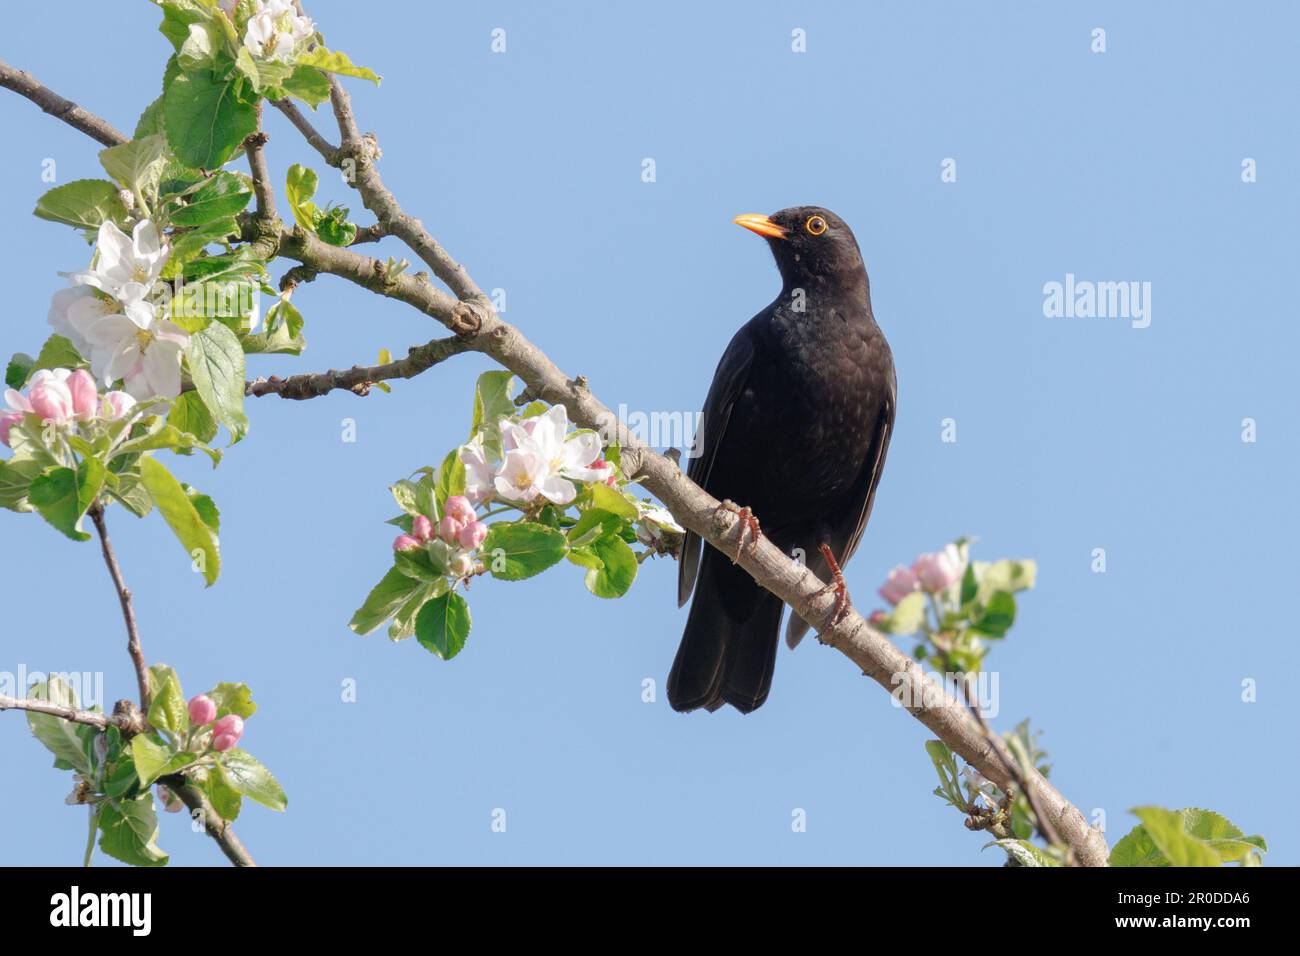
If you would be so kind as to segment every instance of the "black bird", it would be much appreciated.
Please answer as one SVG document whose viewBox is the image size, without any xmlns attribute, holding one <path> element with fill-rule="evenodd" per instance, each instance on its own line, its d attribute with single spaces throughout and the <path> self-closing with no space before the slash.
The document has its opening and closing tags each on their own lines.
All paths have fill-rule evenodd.
<svg viewBox="0 0 1300 956">
<path fill-rule="evenodd" d="M 872 314 L 867 273 L 855 237 L 846 223 L 825 208 L 809 206 L 784 209 L 770 216 L 739 215 L 734 222 L 766 238 L 784 282 L 779 296 L 738 331 L 723 355 L 710 386 L 687 475 L 717 498 L 741 504 L 740 548 L 747 529 L 761 531 L 788 554 L 800 548 L 809 567 L 823 578 L 832 573 L 843 613 L 848 598 L 838 568 L 855 552 L 869 518 L 895 418 L 896 384 L 891 351 Z M 679 569 L 679 606 L 696 593 L 668 682 L 668 698 L 674 710 L 717 709 L 727 702 L 746 714 L 764 704 L 771 686 L 783 605 L 724 554 L 687 534 Z M 810 626 L 792 612 L 786 639 L 793 648 Z"/>
</svg>

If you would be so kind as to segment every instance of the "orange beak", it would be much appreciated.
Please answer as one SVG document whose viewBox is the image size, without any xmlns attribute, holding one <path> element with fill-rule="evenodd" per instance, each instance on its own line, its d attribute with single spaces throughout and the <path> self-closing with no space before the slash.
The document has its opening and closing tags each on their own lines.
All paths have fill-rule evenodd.
<svg viewBox="0 0 1300 956">
<path fill-rule="evenodd" d="M 743 214 L 735 217 L 733 222 L 738 225 L 764 237 L 779 238 L 784 238 L 787 233 L 785 229 L 774 222 L 767 216 L 759 214 Z"/>
</svg>

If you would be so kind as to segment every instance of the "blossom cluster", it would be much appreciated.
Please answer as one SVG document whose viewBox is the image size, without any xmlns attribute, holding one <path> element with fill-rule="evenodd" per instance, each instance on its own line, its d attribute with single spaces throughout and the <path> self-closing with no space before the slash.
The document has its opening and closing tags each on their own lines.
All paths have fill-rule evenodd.
<svg viewBox="0 0 1300 956">
<path fill-rule="evenodd" d="M 174 323 L 160 317 L 154 290 L 169 256 L 169 247 L 153 221 L 146 219 L 137 223 L 129 237 L 110 220 L 100 225 L 91 268 L 68 275 L 71 286 L 55 294 L 47 320 L 56 333 L 67 338 L 89 363 L 94 377 L 107 386 L 121 379 L 125 391 L 138 400 L 154 396 L 173 398 L 181 392 L 181 358 L 190 336 Z"/>
<path fill-rule="evenodd" d="M 299 14 L 291 0 L 254 0 L 253 12 L 247 22 L 242 46 L 255 57 L 269 61 L 292 62 L 305 43 L 315 35 L 315 26 L 310 18 Z M 236 4 L 228 1 L 222 6 L 232 18 Z"/>
<path fill-rule="evenodd" d="M 575 499 L 577 491 L 574 481 L 605 483 L 612 487 L 616 481 L 616 471 L 613 465 L 601 457 L 601 440 L 594 431 L 580 430 L 570 433 L 566 409 L 557 404 L 541 414 L 518 423 L 502 418 L 498 424 L 502 454 L 498 460 L 492 460 L 487 453 L 484 434 L 480 433 L 458 451 L 466 470 L 466 497 L 473 503 L 483 503 L 495 497 L 503 501 L 529 503 L 540 497 L 556 505 L 567 505 Z"/>
<path fill-rule="evenodd" d="M 202 735 L 211 734 L 208 743 L 213 751 L 224 752 L 234 748 L 242 736 L 244 728 L 244 721 L 238 714 L 230 713 L 217 720 L 218 706 L 208 695 L 200 694 L 192 698 L 188 703 L 188 712 L 192 726 L 200 731 Z"/>
<path fill-rule="evenodd" d="M 892 569 L 878 593 L 891 605 L 896 605 L 909 594 L 918 591 L 934 594 L 943 591 L 961 579 L 966 569 L 966 561 L 960 548 L 955 544 L 948 544 L 938 552 L 924 553 L 917 557 L 911 567 L 899 565 Z"/>
<path fill-rule="evenodd" d="M 41 424 L 62 428 L 75 423 L 89 423 L 97 420 L 114 421 L 122 419 L 136 407 L 136 399 L 123 391 L 112 391 L 101 396 L 92 375 L 83 369 L 59 368 L 34 372 L 25 394 L 13 388 L 6 389 L 4 396 L 8 409 L 0 410 L 0 443 L 11 446 L 11 429 L 27 415 L 35 415 Z"/>
<path fill-rule="evenodd" d="M 411 533 L 398 535 L 393 544 L 394 551 L 405 552 L 426 548 L 432 543 L 440 551 L 446 549 L 443 563 L 454 577 L 464 578 L 481 571 L 484 567 L 473 555 L 486 537 L 489 527 L 479 519 L 473 504 L 463 494 L 447 498 L 444 507 L 444 515 L 436 526 L 430 517 L 422 514 L 413 517 Z"/>
</svg>

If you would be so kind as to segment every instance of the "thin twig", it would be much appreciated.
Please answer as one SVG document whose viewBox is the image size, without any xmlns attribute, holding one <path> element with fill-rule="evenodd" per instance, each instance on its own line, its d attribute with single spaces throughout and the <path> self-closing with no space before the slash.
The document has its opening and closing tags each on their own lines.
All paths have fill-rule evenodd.
<svg viewBox="0 0 1300 956">
<path fill-rule="evenodd" d="M 246 383 L 245 392 L 248 396 L 260 397 L 273 394 L 285 399 L 304 400 L 325 395 L 340 388 L 362 396 L 367 395 L 374 383 L 397 379 L 410 379 L 453 356 L 470 350 L 470 341 L 457 337 L 444 337 L 410 349 L 406 358 L 383 364 L 367 367 L 354 366 L 350 369 L 293 375 L 287 378 L 260 378 Z"/>
<path fill-rule="evenodd" d="M 96 503 L 88 511 L 101 542 L 102 553 L 117 592 L 123 615 L 128 636 L 127 650 L 135 669 L 139 692 L 141 710 L 147 714 L 150 708 L 151 700 L 147 666 L 144 657 L 130 591 L 125 584 L 107 529 L 102 504 Z"/>
<path fill-rule="evenodd" d="M 264 147 L 269 137 L 260 129 L 261 115 L 261 102 L 258 106 L 259 122 L 259 129 L 245 138 L 244 143 L 246 155 L 249 163 L 257 204 L 256 215 L 259 220 L 274 221 L 277 217 L 274 191 L 264 151 Z"/>
<path fill-rule="evenodd" d="M 210 838 L 214 840 L 230 862 L 238 867 L 257 867 L 251 854 L 236 834 L 231 824 L 218 814 L 203 791 L 180 774 L 161 777 L 158 782 L 168 787 L 190 810 L 192 818 L 199 820 Z"/>
<path fill-rule="evenodd" d="M 9 710 L 21 710 L 53 716 L 73 723 L 89 725 L 103 731 L 110 727 L 114 727 L 134 733 L 139 731 L 138 723 L 132 719 L 132 715 L 123 713 L 107 714 L 78 709 L 53 703 L 49 701 L 29 698 L 16 698 L 6 695 L 0 695 L 0 711 Z"/>
</svg>

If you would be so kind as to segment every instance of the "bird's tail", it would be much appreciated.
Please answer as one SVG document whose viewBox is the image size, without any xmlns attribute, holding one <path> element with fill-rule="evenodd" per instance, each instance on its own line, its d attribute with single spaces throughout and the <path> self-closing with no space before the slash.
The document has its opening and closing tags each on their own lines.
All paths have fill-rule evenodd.
<svg viewBox="0 0 1300 956">
<path fill-rule="evenodd" d="M 760 587 L 750 576 L 720 552 L 706 546 L 686 627 L 668 679 L 668 700 L 675 711 L 688 711 L 703 707 L 714 711 L 727 702 L 747 714 L 763 704 L 771 688 L 783 605 L 780 599 Z"/>
</svg>

